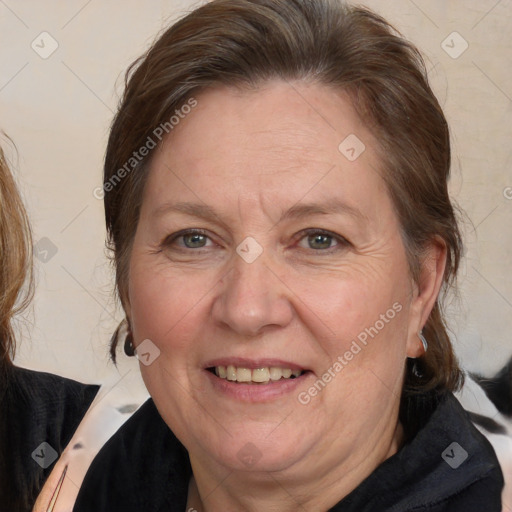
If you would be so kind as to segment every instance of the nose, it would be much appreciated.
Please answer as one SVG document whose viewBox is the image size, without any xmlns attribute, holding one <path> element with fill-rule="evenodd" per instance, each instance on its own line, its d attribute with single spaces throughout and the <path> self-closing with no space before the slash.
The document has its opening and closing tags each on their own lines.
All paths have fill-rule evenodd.
<svg viewBox="0 0 512 512">
<path fill-rule="evenodd" d="M 290 301 L 290 291 L 274 269 L 261 257 L 252 263 L 248 263 L 235 254 L 232 269 L 221 282 L 221 287 L 213 304 L 212 315 L 215 322 L 229 328 L 241 336 L 253 337 L 274 328 L 284 327 L 292 321 L 293 315 L 293 307 Z"/>
</svg>

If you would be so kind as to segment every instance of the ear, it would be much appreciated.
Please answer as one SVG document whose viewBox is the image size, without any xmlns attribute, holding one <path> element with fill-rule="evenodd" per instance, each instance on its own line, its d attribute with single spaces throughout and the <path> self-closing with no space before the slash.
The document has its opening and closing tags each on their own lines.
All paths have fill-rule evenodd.
<svg viewBox="0 0 512 512">
<path fill-rule="evenodd" d="M 123 286 L 118 286 L 118 297 L 121 303 L 122 309 L 124 310 L 125 316 L 127 320 L 129 325 L 131 325 L 131 315 L 130 292 L 130 284 L 127 275 L 126 278 L 127 282 L 123 283 Z"/>
<path fill-rule="evenodd" d="M 408 358 L 416 358 L 420 356 L 424 353 L 424 349 L 418 335 L 426 323 L 431 312 L 435 304 L 441 289 L 446 265 L 447 253 L 446 243 L 440 238 L 436 237 L 430 244 L 426 250 L 422 258 L 418 282 L 413 285 L 413 296 L 411 301 L 407 345 L 406 349 Z"/>
<path fill-rule="evenodd" d="M 131 326 L 131 309 L 130 302 L 127 300 L 121 300 L 122 308 L 124 311 L 126 319 L 127 320 L 129 325 Z"/>
</svg>

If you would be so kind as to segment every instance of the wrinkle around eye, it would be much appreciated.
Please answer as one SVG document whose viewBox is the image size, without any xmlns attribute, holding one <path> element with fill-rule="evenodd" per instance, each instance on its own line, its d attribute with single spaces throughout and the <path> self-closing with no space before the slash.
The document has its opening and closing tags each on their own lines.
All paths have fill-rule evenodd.
<svg viewBox="0 0 512 512">
<path fill-rule="evenodd" d="M 157 245 L 154 252 L 165 254 L 168 258 L 184 260 L 196 258 L 201 259 L 212 257 L 217 257 L 226 252 L 235 251 L 236 247 L 231 244 L 231 236 L 226 242 L 215 234 L 206 229 L 197 227 L 190 227 L 173 232 L 165 236 Z M 281 239 L 284 251 L 295 253 L 297 257 L 312 257 L 321 256 L 325 257 L 341 255 L 351 248 L 355 248 L 347 238 L 336 232 L 324 228 L 312 227 L 298 231 L 292 236 Z M 188 246 L 187 237 L 200 237 L 198 241 L 204 245 Z M 319 247 L 311 246 L 316 242 L 325 243 L 329 246 Z"/>
</svg>

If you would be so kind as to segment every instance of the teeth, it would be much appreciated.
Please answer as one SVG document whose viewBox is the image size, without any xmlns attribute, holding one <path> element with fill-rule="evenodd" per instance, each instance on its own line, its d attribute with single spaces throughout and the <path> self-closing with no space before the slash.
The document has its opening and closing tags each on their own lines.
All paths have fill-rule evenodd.
<svg viewBox="0 0 512 512">
<path fill-rule="evenodd" d="M 274 381 L 281 379 L 282 375 L 282 369 L 277 367 L 271 367 L 270 370 L 270 379 Z"/>
<path fill-rule="evenodd" d="M 227 368 L 227 380 L 234 381 L 236 381 L 237 377 L 237 373 L 236 369 L 233 365 L 229 365 Z M 220 375 L 220 370 L 219 373 Z"/>
<path fill-rule="evenodd" d="M 259 383 L 267 383 L 280 380 L 281 378 L 288 379 L 292 377 L 298 377 L 302 374 L 302 370 L 292 370 L 287 368 L 271 367 L 265 367 L 251 370 L 243 367 L 236 367 L 234 365 L 220 366 L 215 367 L 215 373 L 218 377 L 232 381 L 246 383 L 250 382 Z"/>
<path fill-rule="evenodd" d="M 236 373 L 237 379 L 235 379 L 239 382 L 250 382 L 252 378 L 252 373 L 250 369 L 244 368 L 237 368 Z"/>
<path fill-rule="evenodd" d="M 268 368 L 262 368 L 260 369 L 256 369 L 252 370 L 252 380 L 255 382 L 268 382 L 270 378 L 270 372 Z"/>
</svg>

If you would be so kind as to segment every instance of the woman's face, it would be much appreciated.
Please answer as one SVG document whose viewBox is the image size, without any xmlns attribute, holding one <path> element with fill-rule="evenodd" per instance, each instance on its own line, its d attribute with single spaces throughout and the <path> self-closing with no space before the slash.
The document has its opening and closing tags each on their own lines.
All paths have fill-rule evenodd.
<svg viewBox="0 0 512 512">
<path fill-rule="evenodd" d="M 384 183 L 375 140 L 356 115 L 347 97 L 325 86 L 272 82 L 251 93 L 225 87 L 208 90 L 196 96 L 197 106 L 177 124 L 152 161 L 132 251 L 129 276 L 129 316 L 140 355 L 142 376 L 164 420 L 188 449 L 193 463 L 231 470 L 320 473 L 339 466 L 361 467 L 369 460 L 387 458 L 398 442 L 397 415 L 405 358 L 421 355 L 418 334 L 439 287 L 428 275 L 419 288 L 412 282 L 396 215 Z"/>
</svg>

